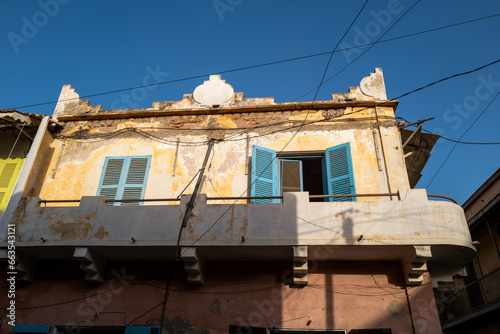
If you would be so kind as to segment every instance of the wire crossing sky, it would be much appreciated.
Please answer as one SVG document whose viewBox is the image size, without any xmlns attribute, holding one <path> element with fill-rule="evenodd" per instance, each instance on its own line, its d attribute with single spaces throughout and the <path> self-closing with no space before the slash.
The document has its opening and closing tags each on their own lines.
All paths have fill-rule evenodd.
<svg viewBox="0 0 500 334">
<path fill-rule="evenodd" d="M 189 94 L 211 74 L 222 73 L 222 78 L 247 97 L 274 97 L 276 102 L 287 102 L 297 98 L 302 101 L 313 101 L 313 93 L 301 97 L 306 91 L 317 92 L 317 100 L 331 100 L 331 94 L 347 92 L 349 86 L 355 86 L 377 66 L 383 69 L 388 97 L 394 97 L 443 78 L 488 64 L 498 59 L 500 44 L 496 35 L 500 28 L 500 2 L 485 0 L 476 1 L 456 0 L 451 7 L 447 1 L 409 0 L 370 0 L 346 35 L 341 38 L 367 0 L 356 0 L 346 3 L 322 1 L 203 1 L 193 6 L 188 2 L 93 1 L 47 0 L 24 2 L 5 0 L 0 3 L 0 109 L 37 105 L 19 111 L 51 115 L 63 84 L 71 84 L 81 96 L 88 96 L 91 103 L 107 109 L 148 108 L 155 101 L 181 100 L 183 94 Z M 432 117 L 436 118 L 424 124 L 425 129 L 451 139 L 459 139 L 463 142 L 482 143 L 500 142 L 496 127 L 500 122 L 500 99 L 495 100 L 470 130 L 466 131 L 500 90 L 500 65 L 496 64 L 473 73 L 429 87 L 401 99 L 396 114 L 411 122 Z M 458 145 L 431 184 L 427 192 L 448 195 L 463 203 L 500 165 L 500 147 L 496 145 Z M 434 149 L 417 188 L 426 187 L 456 143 L 441 139 Z M 333 55 L 325 79 L 344 69 L 341 73 L 317 87 L 334 43 L 342 39 Z"/>
</svg>

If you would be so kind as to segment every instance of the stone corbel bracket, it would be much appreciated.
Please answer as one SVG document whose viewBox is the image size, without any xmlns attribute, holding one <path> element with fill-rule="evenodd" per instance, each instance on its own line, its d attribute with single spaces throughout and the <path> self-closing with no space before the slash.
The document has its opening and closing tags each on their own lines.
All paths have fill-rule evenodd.
<svg viewBox="0 0 500 334">
<path fill-rule="evenodd" d="M 197 248 L 195 247 L 181 247 L 181 258 L 184 262 L 186 271 L 188 275 L 188 282 L 192 284 L 204 284 L 204 279 L 205 267 L 206 261 L 201 257 Z"/>
<path fill-rule="evenodd" d="M 407 268 L 406 280 L 408 285 L 420 285 L 423 281 L 423 274 L 428 271 L 427 266 L 427 261 L 432 257 L 431 248 L 430 246 L 414 246 L 415 252 L 415 256 L 411 263 Z"/>
<path fill-rule="evenodd" d="M 38 260 L 28 255 L 21 253 L 18 250 L 16 253 L 16 261 L 17 263 L 15 269 L 18 274 L 17 279 L 21 281 L 32 282 L 38 261 Z"/>
<path fill-rule="evenodd" d="M 15 261 L 14 268 L 10 267 L 12 263 L 8 263 L 7 266 L 7 273 L 16 273 L 16 280 L 21 281 L 29 282 L 33 282 L 33 279 L 38 262 L 37 259 L 29 255 L 23 253 L 17 250 L 15 254 Z M 9 262 L 8 249 L 6 248 L 0 248 L 0 261 L 5 262 Z"/>
<path fill-rule="evenodd" d="M 293 284 L 304 285 L 308 283 L 308 246 L 293 246 L 293 253 L 294 257 L 293 262 L 294 263 L 293 268 Z"/>
<path fill-rule="evenodd" d="M 94 252 L 91 252 L 89 248 L 85 247 L 76 247 L 74 252 L 73 257 L 77 259 L 81 262 L 80 269 L 86 273 L 85 280 L 95 283 L 102 283 L 103 281 L 106 264 L 106 260 Z"/>
</svg>

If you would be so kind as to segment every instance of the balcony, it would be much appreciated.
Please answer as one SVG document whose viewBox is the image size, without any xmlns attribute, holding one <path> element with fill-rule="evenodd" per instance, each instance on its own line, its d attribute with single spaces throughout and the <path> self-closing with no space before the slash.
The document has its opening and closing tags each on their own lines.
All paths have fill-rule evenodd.
<svg viewBox="0 0 500 334">
<path fill-rule="evenodd" d="M 468 321 L 472 322 L 466 326 L 478 327 L 480 323 L 484 324 L 489 322 L 494 323 L 498 316 L 498 311 L 500 308 L 500 291 L 499 287 L 500 277 L 500 266 L 481 277 L 466 285 L 454 287 L 455 291 L 442 288 L 436 290 L 436 296 L 439 298 L 437 303 L 443 330 L 457 328 L 460 326 L 464 327 Z"/>
<path fill-rule="evenodd" d="M 307 262 L 312 260 L 371 261 L 401 261 L 409 282 L 418 284 L 422 273 L 428 270 L 435 276 L 453 275 L 476 256 L 461 206 L 449 202 L 428 200 L 425 190 L 400 190 L 396 200 L 382 200 L 347 202 L 310 202 L 308 192 L 284 193 L 282 203 L 258 204 L 207 204 L 207 195 L 198 195 L 189 220 L 181 235 L 179 249 L 188 271 L 202 281 L 202 265 L 205 261 L 290 260 L 297 266 L 307 269 Z M 172 260 L 176 254 L 179 231 L 190 195 L 182 196 L 178 205 L 107 206 L 105 196 L 82 197 L 79 206 L 44 206 L 38 197 L 23 198 L 11 222 L 16 224 L 16 249 L 27 256 L 41 260 L 67 260 L 77 258 L 84 264 L 104 262 L 108 260 Z"/>
</svg>

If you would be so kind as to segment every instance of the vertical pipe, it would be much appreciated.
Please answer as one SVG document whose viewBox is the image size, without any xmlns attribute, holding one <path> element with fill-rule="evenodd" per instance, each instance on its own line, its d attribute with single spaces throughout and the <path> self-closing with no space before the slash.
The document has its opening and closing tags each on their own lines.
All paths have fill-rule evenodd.
<svg viewBox="0 0 500 334">
<path fill-rule="evenodd" d="M 180 138 L 177 138 L 176 148 L 174 161 L 173 164 L 172 177 L 174 177 L 176 172 L 176 167 L 178 156 L 179 146 L 180 142 Z"/>
<path fill-rule="evenodd" d="M 388 193 L 393 193 L 392 189 L 391 188 L 389 175 L 385 152 L 384 148 L 383 139 L 380 126 L 379 121 L 377 110 L 377 107 L 374 107 L 375 113 L 376 122 L 378 131 L 380 137 L 380 141 L 381 151 L 383 159 L 388 188 Z M 391 195 L 391 200 L 393 200 L 393 198 Z"/>
<path fill-rule="evenodd" d="M 413 318 L 412 310 L 409 296 L 408 291 L 406 286 L 405 289 L 405 293 L 408 307 L 410 320 L 412 329 L 412 333 L 415 334 L 416 334 L 416 331 L 414 323 Z"/>
<path fill-rule="evenodd" d="M 213 147 L 214 141 L 212 138 L 209 142 L 209 144 L 205 158 L 199 176 L 189 203 L 187 207 L 186 212 L 183 219 L 182 226 L 182 227 L 186 227 L 189 216 L 192 210 L 195 199 L 201 183 L 208 161 L 211 151 Z"/>
<path fill-rule="evenodd" d="M 247 133 L 246 142 L 245 159 L 245 175 L 248 175 L 249 173 L 249 145 L 250 139 L 248 134 Z"/>
</svg>

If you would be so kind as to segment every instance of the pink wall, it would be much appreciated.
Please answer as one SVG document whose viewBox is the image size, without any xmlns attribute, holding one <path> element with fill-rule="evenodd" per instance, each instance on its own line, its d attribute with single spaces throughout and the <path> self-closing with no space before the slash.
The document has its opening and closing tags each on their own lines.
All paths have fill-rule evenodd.
<svg viewBox="0 0 500 334">
<path fill-rule="evenodd" d="M 208 263 L 205 286 L 188 285 L 181 261 L 174 266 L 174 275 L 166 308 L 165 329 L 175 328 L 185 333 L 214 333 L 227 333 L 230 325 L 252 325 L 258 327 L 359 329 L 366 328 L 392 328 L 393 333 L 413 333 L 401 266 L 397 263 L 369 262 L 365 263 L 337 262 L 310 263 L 309 284 L 301 289 L 282 284 L 290 278 L 290 263 L 262 262 Z M 19 324 L 43 324 L 63 326 L 107 326 L 138 325 L 159 325 L 164 295 L 168 264 L 156 262 L 130 263 L 115 263 L 108 265 L 105 283 L 98 285 L 84 282 L 84 273 L 79 270 L 77 262 L 42 263 L 32 284 L 17 285 L 17 319 Z M 441 333 L 438 316 L 430 283 L 427 276 L 422 286 L 408 288 L 409 299 L 416 333 Z M 0 310 L 3 321 L 2 330 L 7 333 L 10 329 L 5 318 L 5 310 Z M 5 307 L 8 299 L 4 295 L 0 300 L 0 306 Z M 307 327 L 308 316 L 314 321 Z"/>
</svg>

